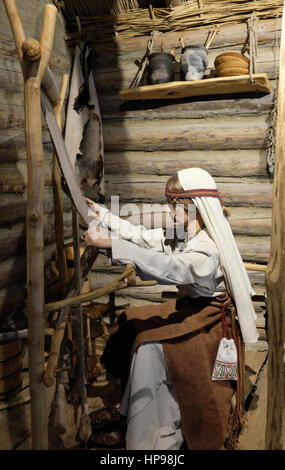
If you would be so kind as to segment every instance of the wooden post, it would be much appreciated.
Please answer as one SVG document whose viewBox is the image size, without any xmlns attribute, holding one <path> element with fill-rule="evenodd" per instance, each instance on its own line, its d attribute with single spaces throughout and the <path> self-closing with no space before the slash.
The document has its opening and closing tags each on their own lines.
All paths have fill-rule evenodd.
<svg viewBox="0 0 285 470">
<path fill-rule="evenodd" d="M 285 425 L 284 406 L 284 352 L 285 330 L 284 326 L 285 320 L 285 297 L 284 293 L 285 279 L 285 187 L 284 179 L 285 171 L 285 92 L 284 88 L 285 78 L 285 7 L 283 13 L 281 37 L 279 81 L 277 117 L 276 149 L 275 168 L 273 189 L 271 245 L 269 261 L 265 278 L 266 282 L 268 313 L 268 373 L 267 418 L 265 445 L 267 450 L 282 450 L 282 436 L 284 441 L 284 429 Z"/>
<path fill-rule="evenodd" d="M 43 215 L 44 178 L 41 109 L 40 92 L 41 82 L 47 67 L 52 47 L 57 13 L 56 7 L 50 4 L 46 5 L 44 15 L 40 45 L 41 55 L 39 59 L 28 64 L 29 54 L 24 54 L 22 48 L 25 37 L 24 32 L 15 2 L 15 0 L 3 0 L 14 37 L 24 78 L 25 122 L 25 129 L 27 153 L 28 175 L 27 207 L 26 218 L 27 275 L 28 307 L 28 316 L 29 322 L 28 337 L 29 359 L 29 379 L 31 399 L 32 446 L 34 450 L 48 450 L 48 419 L 46 405 L 46 390 L 43 382 L 44 366 L 44 268 Z"/>
</svg>

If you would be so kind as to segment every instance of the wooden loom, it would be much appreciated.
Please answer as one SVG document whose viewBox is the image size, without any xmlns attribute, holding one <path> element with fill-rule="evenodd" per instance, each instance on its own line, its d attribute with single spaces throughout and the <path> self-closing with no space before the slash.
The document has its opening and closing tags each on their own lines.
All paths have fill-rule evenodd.
<svg viewBox="0 0 285 470">
<path fill-rule="evenodd" d="M 79 305 L 86 300 L 86 296 L 79 295 L 83 281 L 96 259 L 99 250 L 88 246 L 80 259 L 80 272 L 76 272 L 67 286 L 66 265 L 63 248 L 64 238 L 63 233 L 60 170 L 62 171 L 68 186 L 69 194 L 75 208 L 88 226 L 88 207 L 77 185 L 71 165 L 61 134 L 61 113 L 67 86 L 68 76 L 63 76 L 60 92 L 48 64 L 52 48 L 56 22 L 57 8 L 49 3 L 45 8 L 42 32 L 40 42 L 34 39 L 26 39 L 15 0 L 3 0 L 10 23 L 15 42 L 24 80 L 25 128 L 28 168 L 28 181 L 26 231 L 28 310 L 29 379 L 31 399 L 32 450 L 48 450 L 48 410 L 46 404 L 46 386 L 54 385 L 59 353 L 66 326 L 69 306 Z M 43 208 L 44 176 L 41 110 L 43 112 L 49 128 L 56 153 L 53 168 L 53 184 L 56 218 L 56 241 L 59 258 L 59 269 L 61 277 L 61 292 L 66 298 L 51 305 L 45 305 L 44 292 L 44 275 Z M 123 273 L 110 283 L 102 288 L 89 293 L 88 301 L 130 285 L 155 285 L 156 281 L 136 282 L 133 265 L 128 265 Z M 46 369 L 44 360 L 45 312 L 59 310 L 60 314 L 52 340 L 50 355 Z"/>
</svg>

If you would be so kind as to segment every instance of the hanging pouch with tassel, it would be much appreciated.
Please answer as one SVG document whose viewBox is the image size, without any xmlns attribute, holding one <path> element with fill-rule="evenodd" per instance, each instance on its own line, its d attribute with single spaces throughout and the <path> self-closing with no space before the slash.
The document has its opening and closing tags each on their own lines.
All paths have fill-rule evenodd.
<svg viewBox="0 0 285 470">
<path fill-rule="evenodd" d="M 220 342 L 217 355 L 214 366 L 212 374 L 212 380 L 218 381 L 219 380 L 237 380 L 238 376 L 237 375 L 238 362 L 237 357 L 237 350 L 233 339 L 232 338 L 231 331 L 229 327 L 226 322 L 225 316 L 226 314 L 224 305 L 222 305 L 222 318 L 223 336 Z"/>
</svg>

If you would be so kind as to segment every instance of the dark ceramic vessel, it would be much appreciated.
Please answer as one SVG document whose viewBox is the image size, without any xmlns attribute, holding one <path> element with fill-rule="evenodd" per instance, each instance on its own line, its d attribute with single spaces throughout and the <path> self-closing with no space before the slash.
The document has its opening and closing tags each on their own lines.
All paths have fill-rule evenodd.
<svg viewBox="0 0 285 470">
<path fill-rule="evenodd" d="M 149 57 L 149 63 L 147 68 L 148 74 L 148 84 L 157 84 L 166 83 L 172 81 L 174 77 L 175 73 L 175 60 L 173 55 L 169 53 L 163 52 L 154 52 Z"/>
</svg>

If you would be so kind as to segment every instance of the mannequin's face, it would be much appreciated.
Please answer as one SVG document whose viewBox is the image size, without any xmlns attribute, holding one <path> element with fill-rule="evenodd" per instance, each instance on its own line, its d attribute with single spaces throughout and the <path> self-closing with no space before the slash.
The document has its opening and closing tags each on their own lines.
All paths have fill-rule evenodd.
<svg viewBox="0 0 285 470">
<path fill-rule="evenodd" d="M 191 236 L 195 235 L 197 229 L 201 228 L 202 222 L 201 217 L 194 204 L 188 205 L 188 211 L 183 204 L 179 204 L 168 202 L 168 206 L 170 214 L 173 220 L 173 223 L 177 233 L 181 233 L 183 239 L 184 237 L 183 232 L 184 232 Z"/>
</svg>

